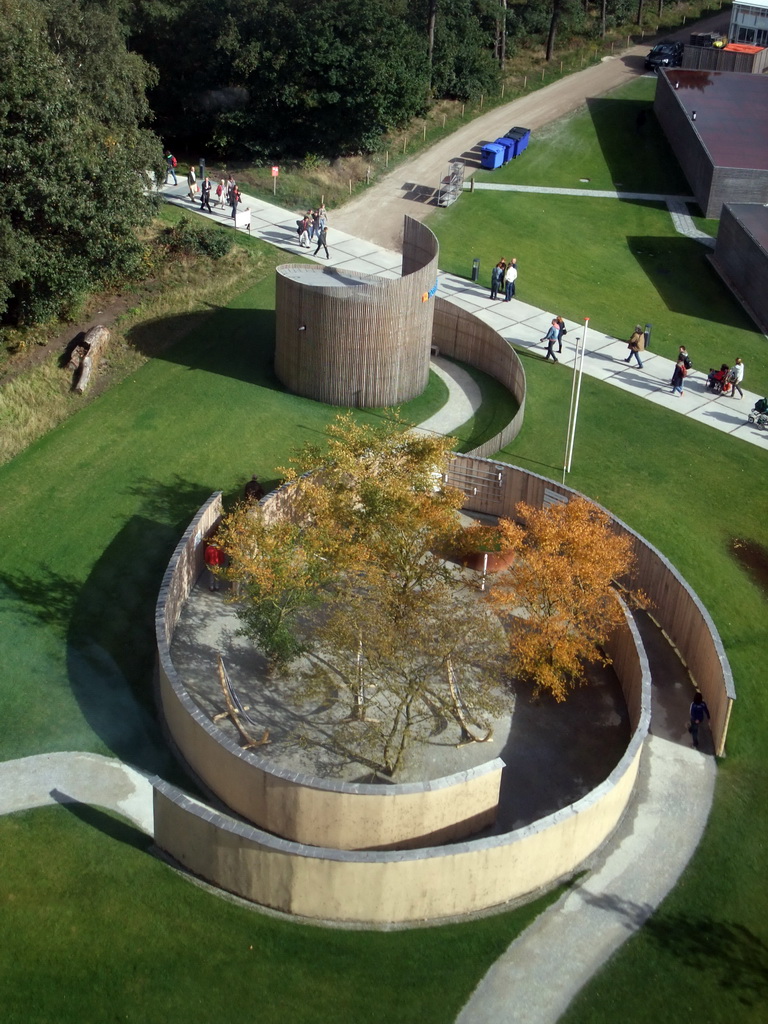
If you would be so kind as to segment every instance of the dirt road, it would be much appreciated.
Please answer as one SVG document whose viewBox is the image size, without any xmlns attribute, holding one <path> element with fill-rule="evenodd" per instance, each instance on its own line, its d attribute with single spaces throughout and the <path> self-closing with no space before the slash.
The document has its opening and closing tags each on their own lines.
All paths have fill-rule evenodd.
<svg viewBox="0 0 768 1024">
<path fill-rule="evenodd" d="M 401 165 L 332 214 L 330 226 L 396 251 L 401 249 L 403 216 L 407 214 L 423 221 L 435 208 L 430 194 L 446 174 L 450 161 L 459 158 L 466 161 L 466 176 L 470 176 L 478 166 L 480 146 L 504 134 L 513 125 L 522 125 L 535 130 L 582 107 L 589 98 L 600 96 L 618 87 L 643 72 L 643 60 L 655 40 L 647 39 L 642 45 L 633 47 L 584 70 L 563 78 L 536 92 L 515 100 L 475 119 L 445 139 Z M 691 32 L 727 31 L 729 12 L 725 11 L 713 17 L 685 27 L 668 38 L 687 41 Z"/>
</svg>

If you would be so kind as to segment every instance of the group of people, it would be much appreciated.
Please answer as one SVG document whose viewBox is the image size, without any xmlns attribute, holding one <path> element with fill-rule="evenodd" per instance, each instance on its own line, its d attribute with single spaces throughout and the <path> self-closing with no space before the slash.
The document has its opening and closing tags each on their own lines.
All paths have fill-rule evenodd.
<svg viewBox="0 0 768 1024">
<path fill-rule="evenodd" d="M 706 386 L 718 395 L 729 395 L 735 398 L 738 390 L 739 398 L 743 398 L 743 391 L 741 386 L 744 376 L 745 366 L 741 357 L 737 357 L 733 365 L 729 367 L 728 363 L 722 363 L 719 369 L 711 368 L 707 376 Z M 692 362 L 685 346 L 680 346 L 671 381 L 672 393 L 678 397 L 682 395 L 684 382 L 692 368 Z"/>
<path fill-rule="evenodd" d="M 737 357 L 733 366 L 723 363 L 719 370 L 710 369 L 706 382 L 707 386 L 718 394 L 730 395 L 736 398 L 736 391 L 743 399 L 742 383 L 744 375 L 744 364 L 741 358 Z M 692 361 L 685 345 L 680 345 L 670 383 L 673 395 L 680 397 L 683 393 L 685 380 L 692 370 Z M 623 361 L 628 364 L 633 357 L 636 361 L 638 368 L 643 369 L 643 364 L 640 355 L 645 343 L 645 334 L 641 325 L 637 325 L 627 344 L 630 353 Z"/>
<path fill-rule="evenodd" d="M 309 248 L 314 239 L 318 240 L 314 255 L 316 257 L 319 251 L 323 247 L 327 259 L 330 259 L 327 244 L 328 219 L 326 207 L 322 204 L 317 210 L 311 209 L 306 212 L 301 219 L 297 221 L 297 231 L 300 246 Z"/>
<path fill-rule="evenodd" d="M 516 258 L 512 258 L 508 261 L 502 258 L 493 269 L 491 277 L 491 286 L 490 299 L 494 300 L 498 298 L 501 291 L 504 301 L 509 302 L 515 296 L 518 271 Z"/>
<path fill-rule="evenodd" d="M 199 185 L 194 167 L 190 166 L 186 178 L 188 186 L 187 198 L 192 202 L 199 197 L 201 210 L 213 213 L 211 205 L 211 198 L 213 191 L 213 184 L 209 176 L 205 175 Z M 238 205 L 242 202 L 241 193 L 232 174 L 225 178 L 221 178 L 215 190 L 216 200 L 220 209 L 231 207 L 231 216 L 235 220 Z M 177 186 L 178 182 L 176 171 L 177 161 L 169 149 L 165 151 L 166 166 L 166 185 L 170 176 L 173 184 Z"/>
</svg>

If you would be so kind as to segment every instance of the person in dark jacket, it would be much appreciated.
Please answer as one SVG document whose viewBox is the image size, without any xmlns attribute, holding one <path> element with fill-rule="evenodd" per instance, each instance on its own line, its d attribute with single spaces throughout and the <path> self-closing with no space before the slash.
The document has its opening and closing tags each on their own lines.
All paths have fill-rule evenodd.
<svg viewBox="0 0 768 1024">
<path fill-rule="evenodd" d="M 687 371 L 682 360 L 678 360 L 675 366 L 671 380 L 672 394 L 682 397 L 684 381 L 687 374 Z"/>
<path fill-rule="evenodd" d="M 330 259 L 327 244 L 327 227 L 323 226 L 319 231 L 317 235 L 317 246 L 313 255 L 316 257 L 321 247 L 325 250 L 326 259 Z"/>
<path fill-rule="evenodd" d="M 212 185 L 208 176 L 206 176 L 202 182 L 201 191 L 201 211 L 207 209 L 208 213 L 213 213 L 210 204 L 210 200 Z"/>
<path fill-rule="evenodd" d="M 503 282 L 505 268 L 502 260 L 492 269 L 490 299 L 494 300 L 498 298 L 498 294 Z"/>
<path fill-rule="evenodd" d="M 688 729 L 691 735 L 694 748 L 699 749 L 699 727 L 703 723 L 705 716 L 708 721 L 710 718 L 710 713 L 707 705 L 701 693 L 697 690 L 690 707 L 690 721 Z"/>
</svg>

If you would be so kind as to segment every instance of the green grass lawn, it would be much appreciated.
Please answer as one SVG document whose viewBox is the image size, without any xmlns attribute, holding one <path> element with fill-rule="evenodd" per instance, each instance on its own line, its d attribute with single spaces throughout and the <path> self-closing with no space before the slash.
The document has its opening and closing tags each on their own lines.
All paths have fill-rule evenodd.
<svg viewBox="0 0 768 1024">
<path fill-rule="evenodd" d="M 179 342 L 0 470 L 0 525 L 4 542 L 0 588 L 0 623 L 4 637 L 2 758 L 53 750 L 96 750 L 180 779 L 160 737 L 152 693 L 154 601 L 169 556 L 194 511 L 214 489 L 234 497 L 253 472 L 272 483 L 292 452 L 308 439 L 318 440 L 335 410 L 282 392 L 271 371 L 273 277 L 269 272 L 252 287 Z M 261 916 L 198 889 L 146 853 L 145 842 L 132 828 L 95 809 L 56 807 L 0 818 L 4 933 L 13 939 L 0 944 L 0 993 L 4 1022 L 61 1022 L 241 1019 L 271 1022 L 450 1022 L 476 981 L 537 907 L 481 921 L 411 933 L 330 932 Z M 628 1021 L 762 1022 L 768 1013 L 766 982 L 768 898 L 763 876 L 768 824 L 768 694 L 762 680 L 768 637 L 765 584 L 735 557 L 733 540 L 747 540 L 768 558 L 764 452 L 592 379 L 585 380 L 570 484 L 607 505 L 671 558 L 706 602 L 728 649 L 739 693 L 710 825 L 689 870 L 651 923 L 583 993 L 568 1015 L 572 1022 Z M 522 352 L 529 388 L 523 432 L 499 457 L 560 480 L 570 388 L 569 372 Z M 523 261 L 521 297 L 535 287 L 538 271 Z M 757 358 L 746 354 L 753 335 L 741 324 L 748 373 Z M 690 312 L 686 321 L 703 337 L 710 328 Z M 440 400 L 439 390 L 421 400 L 423 414 Z"/>
<path fill-rule="evenodd" d="M 453 1018 L 487 967 L 556 894 L 519 910 L 465 925 L 390 933 L 322 929 L 261 915 L 213 895 L 176 875 L 168 866 L 147 853 L 148 838 L 125 823 L 97 809 L 77 804 L 0 817 L 0 841 L 3 851 L 3 930 L 8 939 L 0 950 L 0 988 L 3 1024 L 79 1024 L 168 1022 L 258 1021 L 262 1024 L 326 1024 L 330 1021 L 388 1024 L 395 1021 L 441 1024 Z"/>
<path fill-rule="evenodd" d="M 518 296 L 522 301 L 578 321 L 589 315 L 592 328 L 620 338 L 629 337 L 635 323 L 653 323 L 652 348 L 671 359 L 685 343 L 697 368 L 705 371 L 741 355 L 747 367 L 746 387 L 761 394 L 768 392 L 768 345 L 711 267 L 706 246 L 677 234 L 665 205 L 655 203 L 548 195 L 478 191 L 464 194 L 452 208 L 435 212 L 429 223 L 440 239 L 441 268 L 469 278 L 473 257 L 481 260 L 481 282 L 489 281 L 492 267 L 502 256 L 519 258 Z M 494 172 L 482 172 L 485 179 L 546 186 L 612 188 L 614 179 L 630 190 L 686 194 L 689 190 L 651 112 L 639 140 L 635 127 L 637 108 L 649 110 L 656 79 L 640 78 L 610 97 L 590 102 L 594 107 L 545 129 L 521 158 Z M 697 220 L 697 226 L 715 235 L 716 222 Z M 579 186 L 580 176 L 591 177 L 590 186 Z"/>
</svg>

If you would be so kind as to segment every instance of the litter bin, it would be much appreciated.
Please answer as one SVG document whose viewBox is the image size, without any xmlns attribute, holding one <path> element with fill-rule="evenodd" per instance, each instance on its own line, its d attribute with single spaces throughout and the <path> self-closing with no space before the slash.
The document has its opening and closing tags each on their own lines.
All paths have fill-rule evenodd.
<svg viewBox="0 0 768 1024">
<path fill-rule="evenodd" d="M 205 178 L 206 174 L 206 162 L 205 158 L 200 158 L 199 165 L 199 177 L 201 180 Z"/>
<path fill-rule="evenodd" d="M 531 130 L 520 126 L 515 126 L 506 133 L 506 137 L 514 140 L 515 146 L 514 157 L 519 156 L 527 147 L 530 140 Z"/>
<path fill-rule="evenodd" d="M 645 345 L 645 349 L 648 350 L 650 349 L 650 341 L 652 328 L 652 324 L 646 322 L 644 331 Z"/>
<path fill-rule="evenodd" d="M 481 167 L 484 169 L 496 169 L 504 163 L 505 159 L 505 147 L 493 143 L 483 146 L 481 152 Z"/>
<path fill-rule="evenodd" d="M 479 274 L 480 262 L 479 258 L 474 258 L 473 261 L 471 279 L 473 282 L 477 282 L 479 278 Z"/>
<path fill-rule="evenodd" d="M 504 151 L 504 164 L 514 158 L 516 144 L 515 140 L 508 137 L 500 137 L 495 140 L 494 144 L 502 147 Z"/>
</svg>

